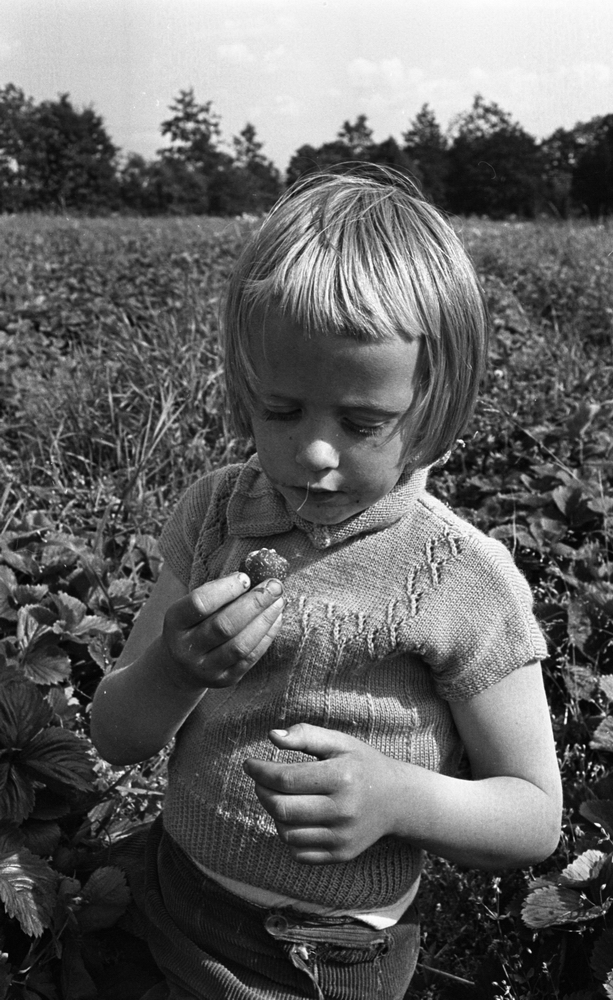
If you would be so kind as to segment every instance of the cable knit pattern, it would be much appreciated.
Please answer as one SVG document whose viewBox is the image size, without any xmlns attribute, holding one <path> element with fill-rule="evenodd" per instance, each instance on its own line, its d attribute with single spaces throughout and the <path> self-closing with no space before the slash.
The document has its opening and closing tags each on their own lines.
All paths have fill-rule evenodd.
<svg viewBox="0 0 613 1000">
<path fill-rule="evenodd" d="M 302 754 L 274 749 L 267 737 L 268 730 L 304 721 L 350 733 L 388 755 L 448 774 L 455 771 L 462 750 L 447 702 L 469 698 L 523 665 L 541 658 L 547 649 L 533 614 L 530 590 L 503 545 L 471 527 L 425 491 L 426 472 L 407 473 L 391 493 L 369 509 L 337 526 L 312 525 L 293 514 L 269 484 L 254 457 L 245 466 L 232 466 L 199 480 L 183 497 L 162 534 L 162 551 L 172 570 L 189 588 L 236 570 L 242 558 L 255 547 L 273 547 L 291 563 L 285 586 L 288 602 L 281 631 L 267 653 L 232 690 L 207 694 L 180 730 L 170 767 L 163 822 L 171 835 L 196 862 L 221 875 L 324 906 L 367 911 L 395 902 L 420 877 L 423 855 L 397 838 L 384 838 L 349 863 L 308 867 L 293 862 L 241 766 L 247 756 L 288 761 L 304 759 Z"/>
</svg>

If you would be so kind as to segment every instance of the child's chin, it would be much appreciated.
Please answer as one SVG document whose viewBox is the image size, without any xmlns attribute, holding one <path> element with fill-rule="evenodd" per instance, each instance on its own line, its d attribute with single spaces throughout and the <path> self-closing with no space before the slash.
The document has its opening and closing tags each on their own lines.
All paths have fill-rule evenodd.
<svg viewBox="0 0 613 1000">
<path fill-rule="evenodd" d="M 319 504 L 315 501 L 309 501 L 299 506 L 292 504 L 292 508 L 302 519 L 311 523 L 323 525 L 336 525 L 344 522 L 357 514 L 363 509 L 356 505 L 342 504 L 335 505 L 331 504 Z"/>
</svg>

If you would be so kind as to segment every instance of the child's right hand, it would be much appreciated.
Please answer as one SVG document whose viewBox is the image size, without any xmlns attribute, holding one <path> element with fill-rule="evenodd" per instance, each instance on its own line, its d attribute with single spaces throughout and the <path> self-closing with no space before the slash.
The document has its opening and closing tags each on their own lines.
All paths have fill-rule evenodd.
<svg viewBox="0 0 613 1000">
<path fill-rule="evenodd" d="M 161 640 L 167 659 L 163 656 L 165 673 L 176 686 L 186 690 L 229 686 L 237 683 L 267 650 L 280 628 L 284 603 L 281 581 L 271 579 L 248 591 L 249 579 L 243 574 L 238 573 L 206 583 L 175 602 L 166 610 Z"/>
</svg>

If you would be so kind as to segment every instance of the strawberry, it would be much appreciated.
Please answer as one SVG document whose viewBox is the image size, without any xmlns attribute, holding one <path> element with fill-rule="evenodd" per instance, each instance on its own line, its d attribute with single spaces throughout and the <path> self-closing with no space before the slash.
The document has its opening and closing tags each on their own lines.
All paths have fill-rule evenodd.
<svg viewBox="0 0 613 1000">
<path fill-rule="evenodd" d="M 286 578 L 289 568 L 289 562 L 273 549 L 263 548 L 252 551 L 244 558 L 239 567 L 239 571 L 244 572 L 250 577 L 252 588 L 266 579 L 273 577 L 282 581 Z"/>
</svg>

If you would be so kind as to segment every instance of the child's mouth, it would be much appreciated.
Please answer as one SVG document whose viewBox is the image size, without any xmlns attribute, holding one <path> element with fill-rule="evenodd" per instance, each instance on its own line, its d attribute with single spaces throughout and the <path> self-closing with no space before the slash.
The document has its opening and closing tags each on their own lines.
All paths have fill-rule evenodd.
<svg viewBox="0 0 613 1000">
<path fill-rule="evenodd" d="M 342 496 L 342 492 L 338 491 L 311 487 L 290 487 L 292 494 L 299 500 L 300 504 L 305 504 L 309 501 L 319 504 L 326 504 L 331 503 Z"/>
</svg>

